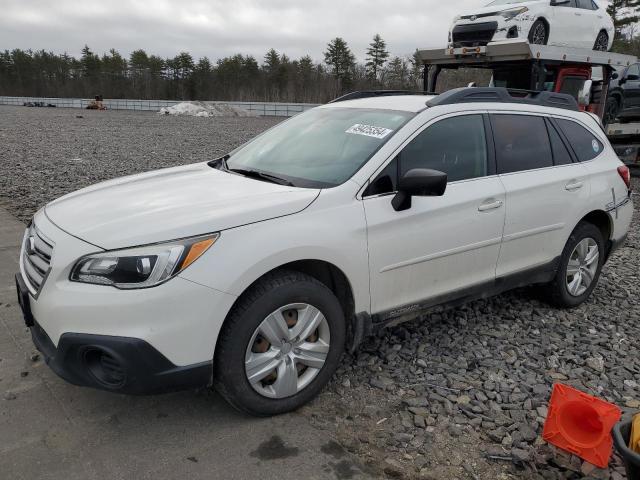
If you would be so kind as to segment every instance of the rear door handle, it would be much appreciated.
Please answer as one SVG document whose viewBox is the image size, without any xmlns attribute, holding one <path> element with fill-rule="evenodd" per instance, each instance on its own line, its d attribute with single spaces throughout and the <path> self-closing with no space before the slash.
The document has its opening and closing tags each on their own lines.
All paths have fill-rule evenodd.
<svg viewBox="0 0 640 480">
<path fill-rule="evenodd" d="M 571 192 L 572 191 L 576 191 L 580 189 L 584 186 L 584 182 L 580 181 L 573 181 L 569 183 L 565 186 L 566 190 Z"/>
<path fill-rule="evenodd" d="M 479 212 L 484 212 L 494 210 L 499 208 L 503 206 L 503 202 L 500 200 L 495 200 L 491 199 L 484 203 L 479 206 L 478 209 Z"/>
</svg>

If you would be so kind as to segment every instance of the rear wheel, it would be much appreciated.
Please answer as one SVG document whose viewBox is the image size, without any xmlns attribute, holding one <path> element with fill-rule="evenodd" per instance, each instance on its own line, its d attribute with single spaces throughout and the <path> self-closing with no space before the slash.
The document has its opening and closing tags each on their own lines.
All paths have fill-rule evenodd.
<svg viewBox="0 0 640 480">
<path fill-rule="evenodd" d="M 277 415 L 297 409 L 316 396 L 333 375 L 344 350 L 346 332 L 344 315 L 340 303 L 331 290 L 314 278 L 298 272 L 282 271 L 267 276 L 258 282 L 239 300 L 224 325 L 218 344 L 214 361 L 214 383 L 219 393 L 233 406 L 252 415 L 261 416 Z"/>
<path fill-rule="evenodd" d="M 605 31 L 601 31 L 598 35 L 595 42 L 593 50 L 598 51 L 603 51 L 605 52 L 609 50 L 609 39 L 608 35 Z"/>
<path fill-rule="evenodd" d="M 546 45 L 548 41 L 549 35 L 549 30 L 547 24 L 542 20 L 537 20 L 532 26 L 528 38 L 530 44 L 542 45 Z"/>
<path fill-rule="evenodd" d="M 591 294 L 598 282 L 605 256 L 604 241 L 601 230 L 591 223 L 581 222 L 574 230 L 569 238 L 561 256 L 560 263 L 555 279 L 546 287 L 547 293 L 552 303 L 558 306 L 566 308 L 576 307 L 584 302 Z"/>
</svg>

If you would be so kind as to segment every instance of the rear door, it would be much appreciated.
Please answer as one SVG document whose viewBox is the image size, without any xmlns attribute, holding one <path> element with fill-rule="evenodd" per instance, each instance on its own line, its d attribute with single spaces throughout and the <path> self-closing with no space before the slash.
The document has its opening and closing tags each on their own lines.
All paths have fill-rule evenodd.
<svg viewBox="0 0 640 480">
<path fill-rule="evenodd" d="M 577 10 L 581 25 L 580 34 L 581 43 L 583 47 L 591 49 L 594 47 L 597 36 L 603 23 L 602 16 L 602 12 L 594 8 L 595 6 L 592 0 L 576 0 L 578 8 Z"/>
<path fill-rule="evenodd" d="M 550 6 L 553 21 L 550 27 L 549 40 L 550 44 L 566 46 L 579 39 L 580 34 L 584 35 L 580 30 L 581 11 L 577 9 L 576 0 L 569 0 L 565 4 Z"/>
<path fill-rule="evenodd" d="M 502 113 L 492 113 L 491 118 L 494 133 L 498 173 L 506 191 L 506 217 L 503 241 L 496 273 L 498 278 L 536 268 L 550 268 L 554 260 L 559 256 L 570 233 L 574 228 L 589 194 L 588 172 L 574 159 L 567 142 L 554 123 L 544 116 L 532 114 Z"/>
</svg>

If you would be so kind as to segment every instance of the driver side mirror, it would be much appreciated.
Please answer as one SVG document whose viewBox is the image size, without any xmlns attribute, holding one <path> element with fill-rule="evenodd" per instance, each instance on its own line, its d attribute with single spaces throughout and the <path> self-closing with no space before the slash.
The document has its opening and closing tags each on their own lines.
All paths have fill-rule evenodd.
<svg viewBox="0 0 640 480">
<path fill-rule="evenodd" d="M 619 74 L 616 72 L 614 72 L 611 77 L 612 80 L 617 80 L 619 78 Z"/>
<path fill-rule="evenodd" d="M 393 208 L 397 211 L 402 211 L 411 208 L 411 200 L 413 196 L 440 196 L 444 195 L 447 185 L 447 174 L 440 171 L 428 169 L 413 169 L 408 171 L 399 179 L 398 186 L 398 191 L 392 201 Z"/>
</svg>

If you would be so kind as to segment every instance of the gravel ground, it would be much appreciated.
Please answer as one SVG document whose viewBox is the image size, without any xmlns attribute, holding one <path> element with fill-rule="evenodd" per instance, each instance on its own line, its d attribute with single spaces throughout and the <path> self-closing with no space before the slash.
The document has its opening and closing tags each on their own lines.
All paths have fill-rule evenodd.
<svg viewBox="0 0 640 480">
<path fill-rule="evenodd" d="M 525 289 L 451 310 L 435 312 L 419 320 L 388 329 L 367 340 L 355 357 L 348 357 L 326 392 L 302 411 L 317 427 L 333 432 L 344 447 L 361 455 L 371 466 L 391 477 L 434 479 L 561 479 L 588 478 L 620 480 L 625 477 L 619 457 L 614 457 L 610 469 L 601 470 L 546 445 L 540 438 L 552 385 L 560 381 L 618 404 L 627 414 L 640 411 L 640 259 L 640 220 L 637 209 L 627 245 L 612 257 L 592 298 L 578 309 L 559 311 L 548 306 L 535 289 Z M 27 221 L 37 208 L 57 196 L 101 180 L 151 169 L 216 158 L 279 120 L 264 118 L 204 118 L 166 117 L 144 112 L 96 112 L 61 109 L 33 109 L 0 106 L 0 192 L 1 202 L 16 216 Z M 635 190 L 640 189 L 640 181 L 634 180 Z"/>
</svg>

